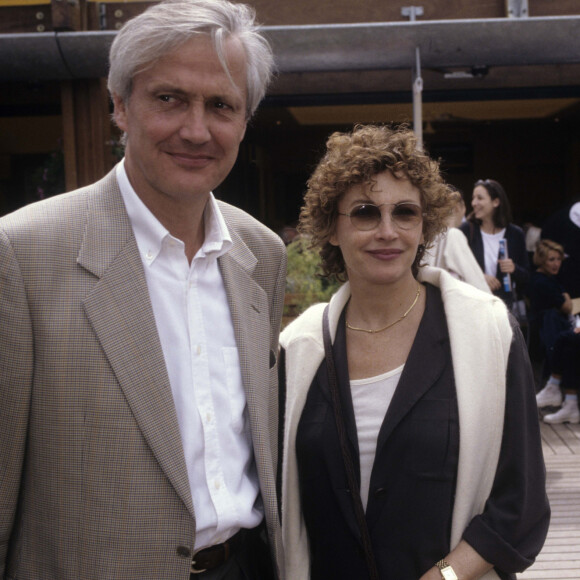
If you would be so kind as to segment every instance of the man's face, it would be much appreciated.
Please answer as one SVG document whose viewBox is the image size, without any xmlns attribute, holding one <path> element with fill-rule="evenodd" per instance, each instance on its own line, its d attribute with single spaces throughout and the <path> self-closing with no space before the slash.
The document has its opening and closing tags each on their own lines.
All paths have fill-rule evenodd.
<svg viewBox="0 0 580 580">
<path fill-rule="evenodd" d="M 246 127 L 246 63 L 244 51 L 238 40 L 232 38 L 226 42 L 225 53 L 234 85 L 223 69 L 209 37 L 200 35 L 177 48 L 134 77 L 131 96 L 125 102 L 117 95 L 113 96 L 115 107 L 115 122 L 128 136 L 125 154 L 125 166 L 132 185 L 145 204 L 155 213 L 157 208 L 165 208 L 165 202 L 173 202 L 179 205 L 205 200 L 209 192 L 223 181 L 233 167 Z"/>
</svg>

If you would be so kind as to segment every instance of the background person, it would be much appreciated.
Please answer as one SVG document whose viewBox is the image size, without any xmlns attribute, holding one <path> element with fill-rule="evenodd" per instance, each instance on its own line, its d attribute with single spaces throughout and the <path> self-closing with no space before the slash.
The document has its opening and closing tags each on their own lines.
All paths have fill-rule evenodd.
<svg viewBox="0 0 580 580">
<path fill-rule="evenodd" d="M 537 243 L 533 261 L 537 268 L 532 275 L 528 289 L 530 304 L 530 323 L 536 331 L 541 343 L 544 360 L 544 379 L 553 372 L 554 347 L 559 336 L 564 332 L 572 330 L 570 317 L 573 307 L 571 298 L 561 285 L 557 278 L 561 266 L 564 259 L 564 251 L 561 245 L 551 240 L 544 239 Z M 537 395 L 537 403 L 540 408 L 548 406 L 561 406 L 562 398 L 559 382 L 554 377 L 550 377 L 543 389 Z"/>
<path fill-rule="evenodd" d="M 571 423 L 576 424 L 580 423 L 580 410 L 578 406 L 578 391 L 580 384 L 580 328 L 562 332 L 555 341 L 551 363 L 552 371 L 545 388 L 536 396 L 539 408 L 550 406 L 562 406 L 555 412 L 546 414 L 542 417 L 544 422 L 551 424 Z M 564 397 L 561 395 L 564 389 Z"/>
<path fill-rule="evenodd" d="M 486 280 L 491 291 L 509 305 L 516 299 L 521 298 L 530 275 L 524 233 L 520 227 L 512 223 L 510 204 L 504 189 L 499 182 L 489 179 L 476 181 L 472 198 L 473 210 L 468 219 L 460 228 L 466 236 L 470 247 L 485 276 Z M 500 242 L 503 238 L 507 241 L 508 258 L 498 260 Z M 511 282 L 515 285 L 517 297 L 513 295 L 512 288 L 506 289 L 503 284 L 503 279 L 506 274 L 510 274 Z"/>
<path fill-rule="evenodd" d="M 500 300 L 452 277 L 444 270 L 421 266 L 425 249 L 444 228 L 451 206 L 449 189 L 440 176 L 438 165 L 419 150 L 411 130 L 359 125 L 350 133 L 334 133 L 327 142 L 327 151 L 309 181 L 299 227 L 319 247 L 325 274 L 336 274 L 347 280 L 327 305 L 314 305 L 286 328 L 281 335 L 285 395 L 284 440 L 281 469 L 282 520 L 286 577 L 314 580 L 368 578 L 373 553 L 378 578 L 414 578 L 439 580 L 453 569 L 459 578 L 509 579 L 532 563 L 545 539 L 549 521 L 544 469 L 531 370 L 522 334 Z M 334 391 L 325 352 L 334 361 L 340 410 L 332 403 Z M 323 322 L 326 311 L 331 347 L 325 351 Z"/>
<path fill-rule="evenodd" d="M 551 240 L 562 245 L 565 253 L 565 258 L 557 277 L 559 281 L 572 298 L 580 297 L 580 202 L 576 196 L 574 202 L 550 215 L 545 222 L 541 234 L 542 238 Z"/>
<path fill-rule="evenodd" d="M 272 68 L 272 51 L 256 27 L 252 9 L 220 0 L 179 0 L 156 4 L 124 26 L 111 45 L 109 87 L 113 98 L 115 123 L 126 133 L 125 159 L 100 181 L 88 187 L 29 206 L 0 220 L 0 545 L 0 578 L 157 580 L 198 578 L 208 580 L 269 578 L 273 567 L 261 531 L 264 518 L 272 551 L 279 553 L 275 482 L 277 378 L 276 357 L 285 279 L 285 248 L 279 237 L 241 210 L 215 200 L 211 192 L 231 172 L 248 120 L 263 96 Z"/>
</svg>

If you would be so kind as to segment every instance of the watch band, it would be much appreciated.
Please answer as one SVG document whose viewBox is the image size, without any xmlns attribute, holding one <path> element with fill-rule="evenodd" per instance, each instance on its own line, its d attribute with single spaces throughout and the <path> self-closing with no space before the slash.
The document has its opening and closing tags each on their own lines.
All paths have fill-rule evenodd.
<svg viewBox="0 0 580 580">
<path fill-rule="evenodd" d="M 452 567 L 446 560 L 442 559 L 435 564 L 439 569 L 441 574 L 442 580 L 459 580 L 455 572 Z"/>
</svg>

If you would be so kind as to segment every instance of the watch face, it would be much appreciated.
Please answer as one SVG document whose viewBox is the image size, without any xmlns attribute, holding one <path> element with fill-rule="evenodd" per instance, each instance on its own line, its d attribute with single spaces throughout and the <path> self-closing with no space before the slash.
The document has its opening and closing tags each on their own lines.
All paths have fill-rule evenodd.
<svg viewBox="0 0 580 580">
<path fill-rule="evenodd" d="M 445 580 L 458 580 L 458 579 L 452 567 L 448 566 L 440 570 L 443 578 Z"/>
</svg>

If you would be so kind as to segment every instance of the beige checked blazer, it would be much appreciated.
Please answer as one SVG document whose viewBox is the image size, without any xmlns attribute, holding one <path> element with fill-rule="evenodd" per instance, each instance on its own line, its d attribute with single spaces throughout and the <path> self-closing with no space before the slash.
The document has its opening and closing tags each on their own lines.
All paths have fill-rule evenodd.
<svg viewBox="0 0 580 580">
<path fill-rule="evenodd" d="M 0 578 L 27 580 L 188 580 L 191 553 L 195 538 L 195 517 L 174 405 L 139 253 L 113 171 L 99 182 L 88 187 L 28 206 L 0 220 Z M 285 248 L 278 237 L 239 209 L 220 204 L 235 246 L 219 261 L 233 317 L 249 411 L 252 436 L 270 540 L 277 557 L 281 557 L 275 483 L 277 452 L 277 379 L 276 356 L 285 281 Z"/>
</svg>

